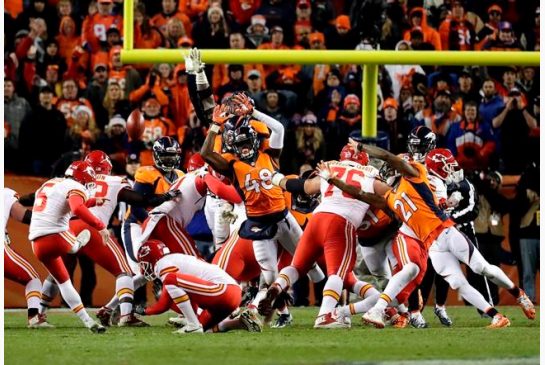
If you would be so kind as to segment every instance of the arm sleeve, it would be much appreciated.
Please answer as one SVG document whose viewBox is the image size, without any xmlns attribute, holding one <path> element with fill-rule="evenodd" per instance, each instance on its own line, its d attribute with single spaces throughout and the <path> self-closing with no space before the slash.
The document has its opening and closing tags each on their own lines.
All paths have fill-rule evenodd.
<svg viewBox="0 0 545 365">
<path fill-rule="evenodd" d="M 32 214 L 32 210 L 27 209 L 25 212 L 22 222 L 23 223 L 29 225 L 31 222 Z"/>
<path fill-rule="evenodd" d="M 71 212 L 79 218 L 90 225 L 94 228 L 98 230 L 102 230 L 106 227 L 104 223 L 90 212 L 88 208 L 85 205 L 83 197 L 77 194 L 69 195 L 68 200 Z"/>
<path fill-rule="evenodd" d="M 252 116 L 259 120 L 263 122 L 270 128 L 272 132 L 270 138 L 269 144 L 271 148 L 276 149 L 283 149 L 284 131 L 284 126 L 277 120 L 255 109 L 253 110 Z"/>
<path fill-rule="evenodd" d="M 242 198 L 234 186 L 225 184 L 215 177 L 210 174 L 206 174 L 203 179 L 208 189 L 215 195 L 233 204 L 238 204 L 242 202 Z"/>
</svg>

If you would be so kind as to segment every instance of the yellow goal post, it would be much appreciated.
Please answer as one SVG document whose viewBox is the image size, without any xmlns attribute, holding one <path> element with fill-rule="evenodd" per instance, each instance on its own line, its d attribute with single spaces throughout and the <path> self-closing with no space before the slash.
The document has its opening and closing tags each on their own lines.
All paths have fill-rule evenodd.
<svg viewBox="0 0 545 365">
<path fill-rule="evenodd" d="M 390 64 L 401 65 L 432 65 L 511 66 L 540 66 L 540 52 L 525 52 L 439 51 L 386 51 L 328 50 L 248 50 L 216 49 L 201 49 L 202 61 L 208 64 L 353 64 L 362 65 L 363 70 L 362 87 L 362 136 L 367 137 L 376 137 L 378 65 Z M 173 63 L 183 63 L 188 50 L 174 49 L 133 49 L 134 29 L 134 0 L 124 0 L 124 41 L 121 53 L 121 61 L 126 64 Z"/>
</svg>

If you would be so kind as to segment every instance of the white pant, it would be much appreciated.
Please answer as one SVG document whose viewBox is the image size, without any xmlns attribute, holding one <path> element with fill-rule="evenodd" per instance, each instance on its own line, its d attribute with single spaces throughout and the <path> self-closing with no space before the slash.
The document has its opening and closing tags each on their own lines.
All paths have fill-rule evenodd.
<svg viewBox="0 0 545 365">
<path fill-rule="evenodd" d="M 222 199 L 213 196 L 207 195 L 204 210 L 207 223 L 213 235 L 214 241 L 216 248 L 228 238 L 230 233 L 230 224 L 228 220 L 224 218 L 224 212 L 228 209 L 232 208 L 228 202 Z"/>
<path fill-rule="evenodd" d="M 387 279 L 391 278 L 391 270 L 387 259 L 388 259 L 387 255 L 386 248 L 392 241 L 392 237 L 388 236 L 380 240 L 376 245 L 368 247 L 366 246 L 361 246 L 361 253 L 363 261 L 372 275 L 378 277 Z"/>
</svg>

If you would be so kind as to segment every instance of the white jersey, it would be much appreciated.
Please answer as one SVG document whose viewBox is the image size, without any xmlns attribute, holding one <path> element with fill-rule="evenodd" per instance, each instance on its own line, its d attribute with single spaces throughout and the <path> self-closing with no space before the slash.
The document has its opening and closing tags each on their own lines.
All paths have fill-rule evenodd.
<svg viewBox="0 0 545 365">
<path fill-rule="evenodd" d="M 322 179 L 320 184 L 321 197 L 321 201 L 314 211 L 314 213 L 323 212 L 333 213 L 341 216 L 350 222 L 356 227 L 360 225 L 369 207 L 368 204 L 356 199 L 352 198 L 349 194 L 345 193 L 338 188 Z M 365 192 L 374 193 L 373 185 L 375 176 L 378 174 L 378 170 L 371 166 L 364 166 L 348 161 L 342 161 L 340 162 L 334 162 L 330 164 L 332 171 L 337 173 L 337 178 L 350 185 L 356 186 Z"/>
<path fill-rule="evenodd" d="M 97 175 L 96 180 L 96 189 L 94 197 L 106 199 L 103 205 L 99 206 L 95 206 L 90 208 L 91 213 L 100 219 L 107 226 L 118 203 L 118 193 L 124 188 L 131 188 L 126 178 L 117 176 Z"/>
<path fill-rule="evenodd" d="M 188 226 L 197 211 L 203 208 L 206 196 L 201 195 L 196 186 L 197 173 L 191 172 L 179 178 L 170 188 L 171 191 L 180 190 L 182 194 L 176 199 L 165 202 L 151 210 L 148 215 L 149 219 L 146 224 L 145 229 L 138 242 L 145 242 L 160 219 L 166 215 L 170 216 L 184 228 Z"/>
<path fill-rule="evenodd" d="M 170 272 L 175 272 L 175 268 L 182 274 L 190 275 L 215 284 L 227 284 L 238 285 L 238 283 L 227 273 L 216 265 L 208 263 L 193 256 L 181 254 L 169 254 L 160 259 L 156 264 L 154 270 L 156 276 L 162 279 L 163 276 Z"/>
<path fill-rule="evenodd" d="M 80 195 L 84 200 L 88 200 L 88 193 L 85 187 L 75 180 L 68 178 L 55 178 L 46 182 L 37 190 L 33 210 L 29 233 L 29 240 L 33 240 L 39 237 L 51 234 L 63 232 L 69 230 L 69 220 L 71 216 L 70 208 L 68 202 L 68 197 L 74 194 Z"/>
<path fill-rule="evenodd" d="M 18 194 L 13 190 L 8 188 L 4 188 L 3 190 L 4 206 L 3 224 L 5 229 L 5 232 L 7 232 L 7 226 L 10 215 L 11 209 L 14 203 L 18 201 Z"/>
</svg>

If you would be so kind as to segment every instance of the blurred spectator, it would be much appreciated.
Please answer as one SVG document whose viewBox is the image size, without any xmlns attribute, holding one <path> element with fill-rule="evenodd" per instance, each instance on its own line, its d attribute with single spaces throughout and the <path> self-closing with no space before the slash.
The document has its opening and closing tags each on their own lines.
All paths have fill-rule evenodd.
<svg viewBox="0 0 545 365">
<path fill-rule="evenodd" d="M 261 74 L 258 70 L 253 70 L 248 73 L 246 84 L 247 83 L 249 96 L 253 98 L 254 99 L 258 98 L 258 96 L 263 90 L 263 80 Z"/>
<path fill-rule="evenodd" d="M 187 83 L 187 75 L 184 64 L 179 64 L 174 70 L 174 82 L 170 89 L 171 95 L 169 106 L 169 111 L 173 122 L 177 128 L 184 126 L 188 124 L 189 116 L 191 105 Z"/>
<path fill-rule="evenodd" d="M 319 111 L 317 115 L 319 120 L 323 120 L 328 119 L 334 122 L 335 118 L 331 119 L 327 115 L 333 105 L 340 109 L 340 103 L 346 94 L 344 87 L 341 82 L 341 75 L 339 69 L 331 69 L 326 75 L 324 86 L 315 96 L 313 102 L 313 110 Z M 334 90 L 337 93 L 332 101 L 332 94 Z"/>
<path fill-rule="evenodd" d="M 64 153 L 64 140 L 67 127 L 66 121 L 62 113 L 56 109 L 53 103 L 53 91 L 48 85 L 40 89 L 39 96 L 39 104 L 32 108 L 32 112 L 27 115 L 21 124 L 19 139 L 19 149 L 30 168 L 32 174 L 40 176 L 49 176 L 51 172 L 51 165 Z"/>
<path fill-rule="evenodd" d="M 458 78 L 458 90 L 454 97 L 455 101 L 453 107 L 458 114 L 463 114 L 463 108 L 466 102 L 471 101 L 478 102 L 481 98 L 477 90 L 475 89 L 471 69 L 465 67 L 461 72 Z"/>
<path fill-rule="evenodd" d="M 290 28 L 296 23 L 295 19 L 296 15 L 291 1 L 281 0 L 262 0 L 261 5 L 255 14 L 263 15 L 266 19 L 268 26 L 280 25 L 285 30 L 287 39 L 291 39 L 291 32 Z M 296 0 L 297 12 L 301 5 L 298 5 L 304 2 L 310 6 L 310 0 Z"/>
<path fill-rule="evenodd" d="M 311 28 L 310 22 L 302 22 L 295 25 L 294 28 L 295 38 L 295 42 L 294 49 L 308 49 L 310 45 L 309 39 L 309 35 L 310 35 L 312 31 L 312 26 Z"/>
<path fill-rule="evenodd" d="M 349 94 L 343 99 L 342 109 L 338 115 L 337 119 L 328 124 L 326 128 L 326 134 L 328 142 L 327 155 L 329 159 L 337 159 L 339 153 L 343 146 L 347 143 L 349 134 L 354 131 L 361 131 L 362 126 L 361 105 L 360 99 L 355 94 Z"/>
<path fill-rule="evenodd" d="M 387 71 L 392 82 L 392 86 L 393 96 L 396 100 L 399 98 L 399 93 L 402 85 L 407 84 L 411 84 L 412 80 L 414 74 L 418 73 L 424 75 L 425 73 L 421 66 L 415 65 L 385 65 L 384 67 L 386 71 Z M 409 43 L 405 41 L 399 41 L 394 49 L 397 51 L 403 51 L 411 49 Z"/>
<path fill-rule="evenodd" d="M 29 23 L 34 19 L 40 18 L 44 20 L 47 26 L 50 31 L 56 31 L 56 17 L 55 10 L 47 4 L 45 0 L 30 0 L 30 6 L 26 7 L 23 12 L 19 14 L 16 20 L 16 25 L 17 29 L 26 29 L 29 27 Z"/>
<path fill-rule="evenodd" d="M 74 121 L 74 112 L 77 107 L 81 105 L 86 106 L 92 110 L 92 106 L 86 98 L 82 97 L 78 97 L 78 87 L 76 81 L 73 79 L 65 79 L 62 84 L 62 93 L 61 97 L 56 100 L 55 104 L 55 108 L 63 114 L 67 125 L 69 129 L 72 126 Z"/>
<path fill-rule="evenodd" d="M 404 152 L 406 149 L 406 140 L 409 133 L 409 125 L 404 123 L 399 114 L 399 105 L 395 99 L 391 98 L 386 98 L 383 103 L 382 108 L 383 115 L 379 116 L 377 123 L 377 130 L 383 131 L 388 135 L 390 143 L 390 151 L 396 154 Z"/>
<path fill-rule="evenodd" d="M 497 51 L 521 51 L 522 47 L 516 37 L 511 23 L 504 21 L 499 23 L 498 29 L 499 29 L 498 35 L 493 39 L 489 39 L 484 45 L 482 49 L 484 50 Z"/>
<path fill-rule="evenodd" d="M 325 36 L 327 49 L 354 49 L 358 42 L 358 38 L 351 26 L 350 20 L 349 16 L 345 15 L 339 15 L 335 20 L 334 25 L 325 28 L 324 33 Z"/>
<path fill-rule="evenodd" d="M 109 54 L 111 63 L 108 78 L 117 80 L 123 91 L 126 98 L 129 98 L 130 94 L 141 86 L 142 82 L 139 73 L 135 70 L 133 66 L 129 65 L 124 65 L 121 61 L 120 53 L 122 48 L 117 46 L 111 49 Z"/>
<path fill-rule="evenodd" d="M 335 17 L 335 13 L 334 9 L 330 0 L 316 0 L 312 2 L 312 7 L 311 22 L 314 29 L 318 31 L 323 32 L 328 25 L 332 23 Z"/>
<path fill-rule="evenodd" d="M 281 122 L 285 126 L 283 127 L 288 127 L 290 114 L 289 116 L 291 108 L 289 104 L 292 102 L 295 97 L 292 92 L 286 91 L 281 92 L 274 89 L 268 89 L 265 93 L 261 94 L 261 98 L 255 101 L 261 111 L 267 114 Z M 292 98 L 292 101 L 288 100 Z"/>
<path fill-rule="evenodd" d="M 441 50 L 441 39 L 439 33 L 432 27 L 428 23 L 427 12 L 424 8 L 420 7 L 415 7 L 410 10 L 408 16 L 411 28 L 411 29 L 404 32 L 403 39 L 407 41 L 412 40 L 412 32 L 415 30 L 419 30 L 422 35 L 422 42 L 431 44 L 435 50 Z"/>
<path fill-rule="evenodd" d="M 109 156 L 112 161 L 114 171 L 124 171 L 125 160 L 129 146 L 128 137 L 126 130 L 126 120 L 119 115 L 114 115 L 110 120 L 103 133 L 99 136 L 95 145 L 97 149 L 104 151 Z"/>
<path fill-rule="evenodd" d="M 409 108 L 404 107 L 403 112 L 403 121 L 406 125 L 411 126 L 414 118 L 416 114 L 424 110 L 427 106 L 426 99 L 424 95 L 420 92 L 416 92 L 411 95 L 411 100 Z"/>
<path fill-rule="evenodd" d="M 23 121 L 32 111 L 30 104 L 26 99 L 18 96 L 15 91 L 15 86 L 13 80 L 4 78 L 4 116 L 5 120 L 4 137 L 4 141 L 5 161 L 7 169 L 20 168 L 19 138 L 21 125 Z"/>
<path fill-rule="evenodd" d="M 496 84 L 494 80 L 490 79 L 485 79 L 482 84 L 481 92 L 483 97 L 479 106 L 479 114 L 483 122 L 492 125 L 493 120 L 504 108 L 504 103 L 502 97 L 498 96 L 496 90 Z"/>
<path fill-rule="evenodd" d="M 40 75 L 45 75 L 46 68 L 50 65 L 58 66 L 59 71 L 62 75 L 66 69 L 66 63 L 64 59 L 60 56 L 59 51 L 59 45 L 57 41 L 53 38 L 49 38 L 45 43 L 45 53 L 42 61 L 37 66 L 37 73 Z"/>
<path fill-rule="evenodd" d="M 88 107 L 80 105 L 75 109 L 73 114 L 74 118 L 74 123 L 67 130 L 65 141 L 66 150 L 70 151 L 79 149 L 82 144 L 82 139 L 92 146 L 97 140 L 100 130 L 97 128 L 93 113 Z"/>
<path fill-rule="evenodd" d="M 535 11 L 534 19 L 534 23 L 532 27 L 528 30 L 524 32 L 521 39 L 525 45 L 525 49 L 531 51 L 540 51 L 540 7 L 538 6 Z"/>
<path fill-rule="evenodd" d="M 164 45 L 164 37 L 160 30 L 156 26 L 152 25 L 151 18 L 147 14 L 145 4 L 141 2 L 139 2 L 136 7 L 134 13 L 135 24 L 134 29 L 134 48 L 149 48 L 154 49 Z M 149 64 L 147 68 L 152 67 Z"/>
<path fill-rule="evenodd" d="M 192 28 L 191 21 L 187 15 L 183 12 L 177 9 L 177 0 L 162 0 L 161 4 L 162 8 L 161 12 L 157 14 L 151 18 L 151 25 L 159 29 L 164 36 L 168 38 L 167 24 L 168 24 L 170 20 L 174 18 L 179 20 L 184 30 L 184 34 L 191 34 Z"/>
<path fill-rule="evenodd" d="M 461 121 L 452 125 L 449 132 L 447 143 L 448 147 L 453 153 L 461 167 L 468 172 L 479 170 L 484 170 L 491 165 L 491 156 L 495 153 L 496 145 L 491 125 L 481 120 L 478 114 L 478 105 L 475 101 L 471 100 L 463 104 L 463 116 Z"/>
<path fill-rule="evenodd" d="M 251 22 L 250 26 L 246 29 L 246 36 L 251 42 L 255 48 L 259 47 L 263 42 L 269 34 L 269 30 L 266 26 L 266 18 L 262 15 L 255 15 L 251 17 Z"/>
<path fill-rule="evenodd" d="M 179 40 L 188 34 L 184 29 L 182 21 L 177 18 L 170 18 L 166 25 L 166 30 L 164 34 L 165 39 L 166 43 L 165 45 L 169 48 L 178 48 Z"/>
<path fill-rule="evenodd" d="M 261 5 L 261 0 L 229 0 L 229 8 L 233 14 L 234 19 L 243 29 L 249 26 L 251 17 Z"/>
<path fill-rule="evenodd" d="M 54 95 L 57 97 L 62 95 L 62 83 L 59 78 L 59 69 L 57 65 L 49 65 L 46 70 L 45 73 L 45 81 L 52 89 L 54 91 Z"/>
<path fill-rule="evenodd" d="M 220 100 L 223 99 L 224 95 L 228 93 L 233 93 L 239 91 L 245 91 L 248 87 L 243 78 L 244 66 L 236 64 L 232 64 L 228 66 L 228 71 L 229 81 L 221 86 L 218 90 L 217 96 Z"/>
<path fill-rule="evenodd" d="M 229 27 L 225 19 L 224 13 L 221 7 L 217 6 L 210 6 L 207 12 L 196 21 L 193 27 L 192 38 L 195 43 L 195 46 L 202 48 L 221 49 L 228 48 L 229 44 L 228 39 L 230 31 Z"/>
<path fill-rule="evenodd" d="M 155 98 L 161 106 L 167 106 L 169 102 L 168 96 L 165 93 L 161 84 L 161 76 L 156 68 L 152 68 L 149 74 L 145 83 L 140 87 L 129 94 L 129 101 L 133 104 L 137 104 L 151 96 Z"/>
<path fill-rule="evenodd" d="M 107 42 L 107 31 L 111 28 L 117 28 L 122 34 L 123 30 L 123 19 L 121 15 L 112 15 L 113 1 L 111 0 L 98 0 L 97 6 L 98 10 L 96 13 L 88 15 L 83 22 L 81 38 L 81 45 L 92 53 L 98 52 L 101 48 L 101 44 Z"/>
<path fill-rule="evenodd" d="M 459 122 L 461 118 L 452 108 L 452 93 L 446 89 L 437 92 L 431 107 L 416 114 L 411 129 L 419 125 L 424 125 L 432 130 L 437 135 L 437 147 L 446 148 L 447 141 L 447 137 L 451 125 Z"/>
<path fill-rule="evenodd" d="M 309 164 L 314 167 L 319 162 L 325 158 L 325 143 L 324 136 L 321 129 L 318 126 L 316 116 L 311 112 L 309 112 L 301 118 L 300 124 L 296 128 L 295 132 L 297 148 L 296 161 L 297 159 L 297 166 L 300 166 L 304 164 Z"/>
<path fill-rule="evenodd" d="M 102 102 L 103 109 L 106 113 L 107 120 L 111 120 L 115 115 L 120 115 L 124 119 L 128 118 L 131 111 L 130 105 L 129 101 L 125 97 L 118 82 L 113 79 L 108 81 L 106 93 Z"/>
<path fill-rule="evenodd" d="M 463 51 L 468 50 L 473 50 L 475 45 L 476 29 L 476 25 L 480 23 L 481 25 L 478 29 L 482 28 L 482 20 L 472 13 L 466 13 L 463 0 L 453 0 L 451 3 L 451 13 L 440 25 L 439 30 L 441 41 L 441 50 L 459 50 Z"/>
<path fill-rule="evenodd" d="M 208 0 L 179 0 L 179 8 L 178 6 L 179 11 L 193 19 L 205 13 L 208 7 Z"/>
<path fill-rule="evenodd" d="M 518 70 L 517 66 L 512 66 L 503 68 L 503 72 L 501 77 L 502 83 L 497 83 L 497 91 L 500 96 L 506 101 L 507 97 L 509 93 L 512 89 L 517 87 L 517 82 L 519 81 Z M 526 97 L 523 97 L 524 103 L 526 103 Z"/>
<path fill-rule="evenodd" d="M 316 64 L 312 65 L 304 65 L 301 70 L 309 80 L 312 80 L 312 95 L 314 96 L 324 89 L 327 76 L 331 69 L 331 65 L 321 64 Z M 326 49 L 325 44 L 325 39 L 323 34 L 319 32 L 314 32 L 309 35 L 310 50 L 317 50 Z"/>
<path fill-rule="evenodd" d="M 539 84 L 536 80 L 536 69 L 531 66 L 524 66 L 521 73 L 521 77 L 516 83 L 517 87 L 526 95 L 527 95 L 529 100 L 533 100 L 539 93 Z"/>
<path fill-rule="evenodd" d="M 499 139 L 500 145 L 499 154 L 503 164 L 503 173 L 516 175 L 522 173 L 527 163 L 531 161 L 533 151 L 528 148 L 530 141 L 530 134 L 531 130 L 537 128 L 537 121 L 529 112 L 523 103 L 521 91 L 514 87 L 509 93 L 506 99 L 505 107 L 501 113 L 493 119 L 492 124 L 495 133 L 499 134 Z"/>
<path fill-rule="evenodd" d="M 61 20 L 59 28 L 59 33 L 55 38 L 59 45 L 59 54 L 64 60 L 66 64 L 69 64 L 73 53 L 76 46 L 80 44 L 81 39 L 77 32 L 76 25 L 73 19 L 68 16 L 64 16 Z"/>
<path fill-rule="evenodd" d="M 487 9 L 488 21 L 484 25 L 482 29 L 478 32 L 476 36 L 478 42 L 475 48 L 479 50 L 486 44 L 490 41 L 496 39 L 498 33 L 499 25 L 502 19 L 502 15 L 503 11 L 499 5 L 494 3 Z"/>
<path fill-rule="evenodd" d="M 410 30 L 409 37 L 410 44 L 412 49 L 416 51 L 420 51 L 422 50 L 427 51 L 431 51 L 435 50 L 433 44 L 424 41 L 424 35 L 421 28 L 419 27 L 415 27 Z"/>
<path fill-rule="evenodd" d="M 97 63 L 94 67 L 94 73 L 87 89 L 87 95 L 89 102 L 90 102 L 97 119 L 97 125 L 102 131 L 109 120 L 109 117 L 103 107 L 103 101 L 106 94 L 108 83 L 108 77 L 107 79 L 108 72 L 106 64 Z"/>
<path fill-rule="evenodd" d="M 282 50 L 291 49 L 286 45 L 284 43 L 284 33 L 283 29 L 279 26 L 273 26 L 270 31 L 270 42 L 265 42 L 259 45 L 257 49 L 263 49 Z M 275 70 L 278 70 L 282 65 L 263 65 L 264 70 L 268 75 Z"/>
<path fill-rule="evenodd" d="M 406 23 L 404 11 L 400 3 L 396 1 L 394 2 L 389 2 L 386 6 L 385 18 L 386 18 L 381 27 L 380 44 L 381 48 L 386 49 L 393 49 L 403 37 L 403 32 L 406 27 Z"/>
</svg>

